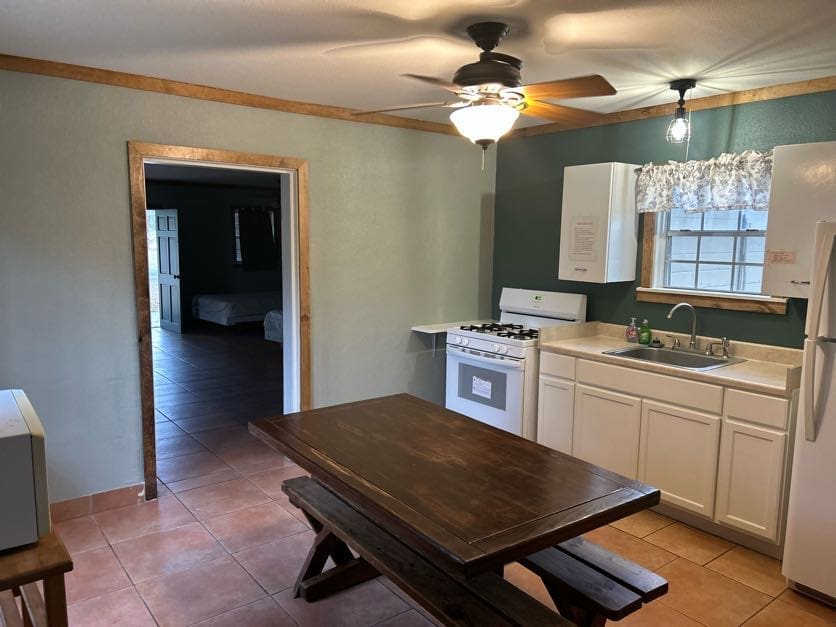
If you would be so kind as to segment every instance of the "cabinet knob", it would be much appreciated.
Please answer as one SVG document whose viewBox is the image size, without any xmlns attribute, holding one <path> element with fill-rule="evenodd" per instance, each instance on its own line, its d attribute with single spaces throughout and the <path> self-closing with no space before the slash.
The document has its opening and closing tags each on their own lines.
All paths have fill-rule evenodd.
<svg viewBox="0 0 836 627">
<path fill-rule="evenodd" d="M 587 268 L 575 267 L 574 270 L 577 271 L 587 271 Z"/>
</svg>

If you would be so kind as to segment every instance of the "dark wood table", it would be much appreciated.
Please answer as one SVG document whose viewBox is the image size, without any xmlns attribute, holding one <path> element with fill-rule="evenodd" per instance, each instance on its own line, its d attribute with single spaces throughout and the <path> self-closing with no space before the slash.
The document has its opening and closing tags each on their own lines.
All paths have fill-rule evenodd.
<svg viewBox="0 0 836 627">
<path fill-rule="evenodd" d="M 658 503 L 659 490 L 405 394 L 390 396 L 250 422 L 250 432 L 285 454 L 348 504 L 448 572 L 460 578 L 473 577 Z"/>
</svg>

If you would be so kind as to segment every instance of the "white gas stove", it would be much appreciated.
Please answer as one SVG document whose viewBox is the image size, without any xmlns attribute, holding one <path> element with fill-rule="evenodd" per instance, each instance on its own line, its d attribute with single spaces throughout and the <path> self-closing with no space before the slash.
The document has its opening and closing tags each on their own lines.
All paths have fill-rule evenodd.
<svg viewBox="0 0 836 627">
<path fill-rule="evenodd" d="M 539 332 L 540 328 L 585 321 L 586 295 L 503 288 L 500 303 L 501 314 L 500 321 L 462 325 L 447 329 L 447 344 L 446 407 L 473 418 L 532 440 L 536 440 L 536 410 Z"/>
</svg>

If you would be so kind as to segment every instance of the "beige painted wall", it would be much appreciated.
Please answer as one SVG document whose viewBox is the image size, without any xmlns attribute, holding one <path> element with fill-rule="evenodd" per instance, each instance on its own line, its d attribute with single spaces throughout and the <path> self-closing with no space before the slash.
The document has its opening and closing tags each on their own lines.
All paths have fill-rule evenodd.
<svg viewBox="0 0 836 627">
<path fill-rule="evenodd" d="M 142 481 L 137 336 L 134 306 L 126 141 L 133 140 L 264 153 L 308 159 L 310 168 L 311 282 L 314 402 L 317 406 L 404 391 L 442 402 L 444 351 L 434 356 L 429 342 L 409 332 L 409 326 L 489 315 L 495 162 L 493 149 L 482 173 L 478 149 L 461 138 L 259 110 L 38 76 L 0 71 L 0 388 L 19 387 L 27 391 L 46 428 L 51 499 L 60 500 Z"/>
</svg>

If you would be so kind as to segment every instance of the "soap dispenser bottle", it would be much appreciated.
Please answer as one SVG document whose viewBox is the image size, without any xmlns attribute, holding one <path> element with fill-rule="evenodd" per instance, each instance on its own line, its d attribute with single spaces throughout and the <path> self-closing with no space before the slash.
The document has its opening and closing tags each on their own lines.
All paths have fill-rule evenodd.
<svg viewBox="0 0 836 627">
<path fill-rule="evenodd" d="M 625 332 L 626 340 L 629 342 L 634 343 L 638 342 L 638 328 L 636 324 L 636 318 L 632 316 L 630 324 L 626 328 Z"/>
<path fill-rule="evenodd" d="M 652 337 L 652 332 L 649 326 L 648 320 L 644 319 L 640 328 L 639 329 L 639 343 L 645 345 L 650 345 Z"/>
</svg>

